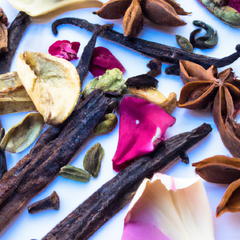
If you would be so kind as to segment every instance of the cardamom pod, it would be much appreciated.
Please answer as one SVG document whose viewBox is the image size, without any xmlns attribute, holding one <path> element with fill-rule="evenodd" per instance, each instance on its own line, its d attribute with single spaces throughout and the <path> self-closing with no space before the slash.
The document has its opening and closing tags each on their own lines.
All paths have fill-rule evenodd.
<svg viewBox="0 0 240 240">
<path fill-rule="evenodd" d="M 107 134 L 111 132 L 116 127 L 118 120 L 117 116 L 113 113 L 108 113 L 110 114 L 106 114 L 103 118 L 102 121 L 98 124 L 96 128 L 95 128 L 93 133 L 96 135 L 103 134 Z"/>
<path fill-rule="evenodd" d="M 103 158 L 104 154 L 104 150 L 102 147 L 100 143 L 96 143 L 92 148 L 90 148 L 85 156 L 84 161 L 84 169 L 87 171 L 95 178 L 98 176 L 101 164 L 101 162 Z"/>
<path fill-rule="evenodd" d="M 89 182 L 91 175 L 87 172 L 85 170 L 69 165 L 65 165 L 67 166 L 62 167 L 59 173 L 59 176 L 81 182 Z"/>
<path fill-rule="evenodd" d="M 177 43 L 180 47 L 181 49 L 186 51 L 193 52 L 193 47 L 192 45 L 187 38 L 184 37 L 179 35 L 175 35 Z"/>
<path fill-rule="evenodd" d="M 125 14 L 123 19 L 123 23 L 124 35 L 127 37 L 136 37 L 139 33 L 141 30 L 143 26 L 143 17 L 142 10 L 140 4 L 138 0 L 133 0 L 130 6 L 127 10 Z"/>
</svg>

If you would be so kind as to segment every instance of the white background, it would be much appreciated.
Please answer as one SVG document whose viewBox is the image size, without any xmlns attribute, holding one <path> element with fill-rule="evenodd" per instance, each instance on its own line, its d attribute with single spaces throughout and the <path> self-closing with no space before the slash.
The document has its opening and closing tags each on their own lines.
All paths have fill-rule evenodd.
<svg viewBox="0 0 240 240">
<path fill-rule="evenodd" d="M 96 143 L 100 142 L 105 150 L 105 154 L 98 179 L 91 179 L 89 183 L 81 183 L 59 177 L 52 183 L 39 195 L 32 199 L 31 203 L 35 202 L 48 196 L 55 190 L 60 198 L 60 211 L 51 210 L 33 215 L 29 214 L 26 209 L 22 213 L 1 238 L 1 240 L 17 240 L 40 239 L 44 236 L 57 224 L 104 183 L 116 175 L 112 169 L 112 165 L 111 161 L 117 147 L 118 135 L 118 126 L 113 132 L 105 136 L 99 137 L 92 139 L 85 144 L 73 160 L 72 165 L 82 168 L 85 152 Z M 192 12 L 191 16 L 181 16 L 181 18 L 188 23 L 186 26 L 175 28 L 166 28 L 154 29 L 146 24 L 139 37 L 149 40 L 177 47 L 175 36 L 177 34 L 187 37 L 196 27 L 192 25 L 192 20 L 201 20 L 209 24 L 218 31 L 219 41 L 215 49 L 205 50 L 194 49 L 194 52 L 220 58 L 235 52 L 235 48 L 236 44 L 240 43 L 240 30 L 231 28 L 223 23 L 212 15 L 201 5 L 195 0 L 177 0 L 186 11 Z M 195 173 L 191 163 L 199 161 L 212 156 L 221 154 L 231 156 L 227 149 L 223 145 L 210 112 L 193 111 L 184 109 L 177 109 L 172 113 L 176 119 L 176 123 L 172 128 L 168 129 L 166 136 L 170 137 L 174 135 L 185 131 L 189 131 L 205 122 L 211 124 L 213 128 L 212 133 L 203 141 L 188 152 L 190 163 L 189 165 L 180 162 L 166 173 L 176 177 L 182 177 L 186 178 L 198 177 Z M 18 48 L 10 70 L 16 70 L 16 62 L 17 56 L 25 50 L 32 51 L 47 52 L 50 45 L 58 40 L 80 41 L 81 45 L 78 56 L 80 57 L 83 49 L 90 38 L 92 34 L 85 30 L 70 25 L 66 25 L 59 27 L 59 34 L 55 37 L 51 31 L 51 22 L 47 24 L 31 24 L 26 31 Z M 227 186 L 207 183 L 203 180 L 211 206 L 214 222 L 216 240 L 235 240 L 240 239 L 240 213 L 226 213 L 216 220 L 215 211 L 225 191 Z M 96 45 L 106 47 L 116 56 L 126 69 L 124 76 L 126 78 L 145 73 L 149 70 L 146 66 L 150 59 L 142 56 L 132 51 L 105 40 L 98 38 Z M 90 240 L 109 239 L 120 240 L 123 229 L 123 221 L 127 211 L 126 207 L 108 222 L 91 237 Z M 166 65 L 164 65 L 162 74 L 157 78 L 159 81 L 158 88 L 166 97 L 171 92 L 176 92 L 178 97 L 183 85 L 179 76 L 167 76 L 164 72 Z M 122 32 L 122 20 L 104 20 L 97 16 L 91 13 L 98 8 L 89 8 L 70 12 L 58 17 L 74 17 L 83 18 L 93 23 L 115 23 L 115 30 Z M 25 115 L 25 113 L 21 113 L 2 116 L 2 122 L 6 130 L 21 120 Z M 11 24 L 18 11 L 9 4 L 7 0 L 0 0 L 0 7 L 2 7 L 7 15 Z M 14 154 L 7 153 L 7 160 L 8 168 L 13 167 L 17 162 L 20 159 L 29 152 L 33 145 L 22 153 Z M 231 66 L 239 77 L 240 75 L 240 59 Z M 89 73 L 83 85 L 85 86 L 87 82 L 93 79 L 92 75 Z M 76 66 L 79 60 L 72 63 Z"/>
</svg>

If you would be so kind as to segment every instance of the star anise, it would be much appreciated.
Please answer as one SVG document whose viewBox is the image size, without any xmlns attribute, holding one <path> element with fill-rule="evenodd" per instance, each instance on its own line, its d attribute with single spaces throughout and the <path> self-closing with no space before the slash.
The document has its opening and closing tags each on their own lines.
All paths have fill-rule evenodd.
<svg viewBox="0 0 240 240">
<path fill-rule="evenodd" d="M 180 5 L 173 0 L 111 0 L 104 4 L 100 10 L 94 13 L 105 19 L 118 19 L 123 17 L 123 23 L 124 35 L 127 37 L 136 37 L 141 30 L 143 26 L 144 18 L 148 19 L 151 22 L 163 26 L 169 26 L 173 27 L 182 26 L 186 24 L 185 22 L 180 19 L 178 15 L 188 15 L 189 13 L 185 12 L 180 6 Z"/>
<path fill-rule="evenodd" d="M 216 216 L 218 217 L 226 212 L 240 212 L 240 200 L 239 202 L 240 196 L 240 158 L 232 158 L 221 155 L 217 155 L 203 160 L 192 165 L 197 168 L 194 170 L 205 180 L 209 182 L 223 184 L 230 184 L 227 189 L 221 201 L 216 210 Z"/>
<path fill-rule="evenodd" d="M 185 84 L 181 91 L 177 107 L 200 110 L 211 108 L 214 120 L 221 136 L 222 141 L 226 147 L 234 157 L 240 157 L 240 125 L 235 122 L 235 119 L 240 109 L 240 82 L 230 68 L 218 73 L 216 68 L 212 66 L 207 70 L 197 64 L 187 61 L 180 60 L 180 76 L 184 84 Z"/>
<path fill-rule="evenodd" d="M 7 28 L 8 24 L 8 20 L 3 10 L 2 9 L 1 7 L 0 10 L 0 52 L 4 52 L 8 50 L 7 48 L 8 38 L 8 33 Z"/>
</svg>

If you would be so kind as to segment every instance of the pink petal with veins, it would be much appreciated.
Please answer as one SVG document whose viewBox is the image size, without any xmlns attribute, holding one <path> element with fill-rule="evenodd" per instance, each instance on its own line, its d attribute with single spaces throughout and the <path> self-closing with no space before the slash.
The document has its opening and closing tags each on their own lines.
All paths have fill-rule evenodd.
<svg viewBox="0 0 240 240">
<path fill-rule="evenodd" d="M 91 61 L 89 66 L 89 70 L 95 78 L 104 74 L 105 74 L 106 70 L 110 70 L 114 68 L 119 68 L 117 69 L 121 70 L 124 74 L 126 70 L 113 54 L 107 49 L 103 47 L 98 47 L 94 49 L 94 50 Z"/>
<path fill-rule="evenodd" d="M 167 128 L 172 126 L 175 122 L 175 118 L 170 115 L 164 110 L 158 106 L 151 103 L 145 100 L 139 98 L 133 97 L 125 97 L 122 101 L 119 107 L 120 118 L 119 135 L 119 139 L 117 149 L 112 161 L 113 161 L 113 170 L 120 171 L 132 162 L 132 159 L 143 155 L 148 153 L 154 150 L 155 146 L 160 142 L 165 139 L 164 135 Z"/>
<path fill-rule="evenodd" d="M 78 49 L 79 51 L 80 44 L 79 42 L 75 42 L 71 43 L 67 40 L 65 40 L 59 41 L 61 40 L 57 41 L 49 47 L 49 51 L 48 49 L 49 54 L 50 54 L 57 57 L 65 59 L 69 61 L 76 59 L 78 59 L 77 55 Z"/>
</svg>

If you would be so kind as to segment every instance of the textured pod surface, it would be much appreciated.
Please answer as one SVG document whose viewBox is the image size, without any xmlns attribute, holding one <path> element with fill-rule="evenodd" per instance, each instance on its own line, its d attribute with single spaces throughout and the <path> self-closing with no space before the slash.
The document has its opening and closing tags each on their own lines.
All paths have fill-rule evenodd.
<svg viewBox="0 0 240 240">
<path fill-rule="evenodd" d="M 84 158 L 84 169 L 89 172 L 92 176 L 96 178 L 98 175 L 100 170 L 101 164 L 101 162 L 104 156 L 104 150 L 101 145 L 102 144 L 98 143 L 93 146 L 93 147 L 89 149 Z"/>
<path fill-rule="evenodd" d="M 41 132 L 43 124 L 44 124 L 43 118 L 41 114 L 37 113 L 29 113 L 20 123 L 12 127 L 6 134 L 2 140 L 1 145 L 1 146 L 5 147 L 5 150 L 9 152 L 14 153 L 20 152 L 22 151 L 32 144 L 37 138 Z"/>
<path fill-rule="evenodd" d="M 62 167 L 59 173 L 59 176 L 73 180 L 81 182 L 88 182 L 90 180 L 91 176 L 90 174 L 82 169 L 69 165 L 65 165 L 67 166 Z"/>
</svg>

